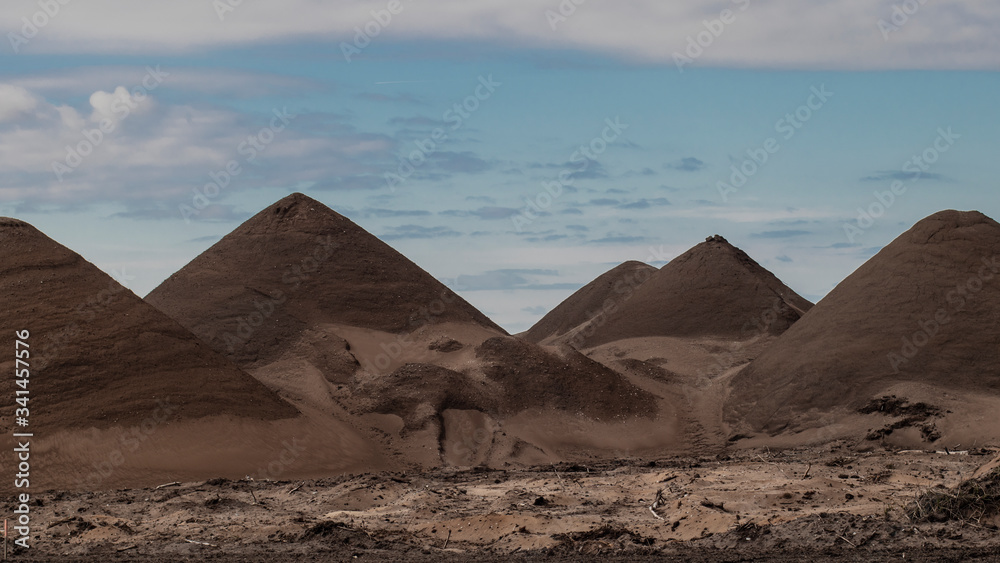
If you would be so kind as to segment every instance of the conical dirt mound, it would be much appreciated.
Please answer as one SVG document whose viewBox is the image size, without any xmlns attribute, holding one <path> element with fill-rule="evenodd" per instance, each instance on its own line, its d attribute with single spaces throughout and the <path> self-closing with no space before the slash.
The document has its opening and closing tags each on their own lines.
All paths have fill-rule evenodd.
<svg viewBox="0 0 1000 563">
<path fill-rule="evenodd" d="M 546 315 L 527 331 L 519 336 L 528 342 L 539 343 L 574 333 L 574 330 L 600 315 L 604 306 L 609 300 L 613 302 L 634 291 L 639 285 L 647 280 L 658 270 L 654 267 L 638 261 L 628 261 L 606 272 L 570 296 Z"/>
<path fill-rule="evenodd" d="M 733 380 L 726 416 L 731 422 L 776 432 L 809 411 L 826 412 L 838 407 L 858 408 L 891 384 L 902 382 L 921 382 L 948 390 L 995 394 L 1000 391 L 1000 224 L 978 212 L 943 211 L 924 219 L 879 252 L 844 281 Z"/>
<path fill-rule="evenodd" d="M 758 333 L 782 334 L 813 305 L 798 295 L 742 251 L 717 234 L 667 264 L 633 292 L 624 294 L 615 302 L 605 306 L 603 314 L 592 319 L 576 340 L 588 347 L 628 338 L 657 336 L 746 338 Z"/>
<path fill-rule="evenodd" d="M 30 403 L 26 404 L 31 415 L 27 431 L 43 428 L 79 429 L 134 425 L 168 408 L 174 421 L 214 415 L 231 415 L 271 421 L 296 416 L 297 411 L 252 377 L 215 352 L 173 320 L 140 299 L 89 262 L 22 221 L 0 217 L 0 305 L 12 350 L 15 331 L 29 330 L 28 349 Z M 0 387 L 13 403 L 15 380 L 9 376 Z M 6 427 L 12 427 L 13 405 L 3 408 Z M 5 363 L 8 374 L 14 375 L 13 350 Z"/>
<path fill-rule="evenodd" d="M 473 323 L 505 335 L 506 332 L 411 261 L 345 217 L 309 197 L 296 192 L 258 213 L 156 288 L 145 299 L 210 343 L 214 348 L 243 364 L 274 360 L 308 328 L 326 324 L 338 324 L 393 333 L 407 333 L 426 325 L 446 322 Z"/>
</svg>

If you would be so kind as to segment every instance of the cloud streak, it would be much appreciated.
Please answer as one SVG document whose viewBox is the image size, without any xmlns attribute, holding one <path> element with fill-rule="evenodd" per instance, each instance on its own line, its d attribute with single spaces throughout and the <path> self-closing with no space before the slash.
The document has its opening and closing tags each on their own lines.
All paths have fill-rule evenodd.
<svg viewBox="0 0 1000 563">
<path fill-rule="evenodd" d="M 995 29 L 1000 25 L 1000 4 L 972 0 L 925 3 L 900 29 L 885 37 L 878 23 L 892 18 L 894 0 L 813 2 L 790 5 L 780 0 L 739 0 L 749 5 L 697 61 L 698 65 L 766 68 L 835 69 L 997 69 Z M 315 2 L 311 0 L 291 0 L 281 3 L 242 3 L 220 23 L 212 3 L 201 0 L 177 0 L 167 3 L 145 3 L 141 7 L 127 0 L 91 0 L 83 7 L 67 6 L 55 22 L 19 48 L 26 53 L 188 52 L 199 49 L 306 40 L 338 44 L 353 41 L 356 28 L 372 20 L 372 11 L 385 10 L 385 0 Z M 581 50 L 641 61 L 673 65 L 673 54 L 685 51 L 685 39 L 705 30 L 703 22 L 717 17 L 727 1 L 696 6 L 652 0 L 634 0 L 626 10 L 613 3 L 585 3 L 554 31 L 545 13 L 559 5 L 549 0 L 437 0 L 432 3 L 415 4 L 399 15 L 379 34 L 378 41 L 471 41 Z M 6 7 L 0 17 L 0 27 L 21 33 L 22 19 L 39 10 L 35 2 L 21 1 Z"/>
</svg>

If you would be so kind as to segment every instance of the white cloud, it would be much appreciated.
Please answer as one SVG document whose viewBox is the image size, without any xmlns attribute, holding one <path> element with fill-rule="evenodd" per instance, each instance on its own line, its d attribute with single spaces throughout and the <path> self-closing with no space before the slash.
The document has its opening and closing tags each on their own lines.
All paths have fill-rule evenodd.
<svg viewBox="0 0 1000 563">
<path fill-rule="evenodd" d="M 358 133 L 345 126 L 337 136 L 324 131 L 311 132 L 308 127 L 297 128 L 294 120 L 256 153 L 252 163 L 239 147 L 272 123 L 273 115 L 259 116 L 213 107 L 158 103 L 153 96 L 134 97 L 126 87 L 91 92 L 87 106 L 78 108 L 47 99 L 24 88 L 0 83 L 0 94 L 8 91 L 17 95 L 1 98 L 0 141 L 0 169 L 5 172 L 0 184 L 0 200 L 25 204 L 68 206 L 115 202 L 134 208 L 190 203 L 194 190 L 211 181 L 209 174 L 224 169 L 229 160 L 237 160 L 245 171 L 228 188 L 229 193 L 269 185 L 285 185 L 360 174 L 380 175 L 392 162 L 393 140 L 376 135 Z M 111 131 L 100 131 L 101 126 L 111 127 Z M 304 127 L 310 117 L 301 117 Z M 128 106 L 130 112 L 115 111 Z M 81 154 L 79 162 L 70 155 Z M 67 97 L 79 98 L 80 91 Z"/>
<path fill-rule="evenodd" d="M 38 99 L 27 90 L 17 86 L 6 84 L 0 84 L 0 123 L 12 120 L 18 116 L 22 116 L 35 109 L 38 104 Z"/>
<path fill-rule="evenodd" d="M 114 109 L 118 107 L 127 107 L 134 104 L 137 106 L 128 90 L 123 86 L 119 86 L 112 92 L 96 91 L 90 97 L 89 101 L 93 109 L 91 117 L 91 121 L 98 122 L 104 119 L 118 120 L 120 116 Z"/>
<path fill-rule="evenodd" d="M 705 3 L 635 0 L 628 2 L 584 2 L 553 29 L 545 13 L 573 3 L 556 0 L 438 0 L 422 2 L 403 1 L 403 9 L 382 29 L 379 23 L 374 41 L 411 39 L 480 40 L 559 48 L 576 48 L 672 65 L 674 52 L 684 52 L 688 39 L 706 30 L 704 22 L 719 18 L 722 9 L 734 9 L 735 17 L 697 58 L 693 65 L 727 65 L 760 67 L 874 69 L 889 68 L 998 68 L 996 29 L 1000 23 L 1000 4 L 987 0 L 957 0 L 919 4 L 914 0 L 854 0 L 795 2 L 780 0 L 721 0 Z M 186 0 L 138 4 L 125 0 L 90 0 L 85 3 L 70 3 L 25 45 L 20 46 L 22 52 L 148 52 L 181 51 L 217 46 L 310 39 L 329 41 L 335 59 L 339 53 L 339 41 L 352 41 L 356 30 L 375 20 L 371 13 L 386 10 L 387 0 L 289 0 L 285 2 L 244 2 L 220 20 L 209 0 Z M 7 0 L 0 22 L 2 28 L 16 31 L 39 8 L 33 0 Z M 899 29 L 885 35 L 879 28 L 880 19 L 890 25 Z M 914 12 L 900 16 L 894 6 Z"/>
</svg>

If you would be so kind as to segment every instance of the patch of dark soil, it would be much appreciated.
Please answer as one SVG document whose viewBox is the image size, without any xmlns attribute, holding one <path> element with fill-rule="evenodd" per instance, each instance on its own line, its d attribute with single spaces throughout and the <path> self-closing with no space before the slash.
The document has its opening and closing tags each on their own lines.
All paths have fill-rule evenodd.
<svg viewBox="0 0 1000 563">
<path fill-rule="evenodd" d="M 560 555 L 573 554 L 588 555 L 635 554 L 652 554 L 658 551 L 653 547 L 656 542 L 653 538 L 646 537 L 622 527 L 605 525 L 598 528 L 584 532 L 568 534 L 558 534 L 551 537 L 561 543 L 547 551 L 548 555 Z"/>
<path fill-rule="evenodd" d="M 865 439 L 872 441 L 881 439 L 891 434 L 896 430 L 904 428 L 915 427 L 919 429 L 923 439 L 928 442 L 933 442 L 939 439 L 941 435 L 935 424 L 927 422 L 929 419 L 941 416 L 942 412 L 938 407 L 921 402 L 911 404 L 906 398 L 900 398 L 893 395 L 873 399 L 866 405 L 857 411 L 862 414 L 881 414 L 887 417 L 903 417 L 902 419 L 889 424 L 880 429 L 869 432 Z"/>
<path fill-rule="evenodd" d="M 429 350 L 445 353 L 449 353 L 456 352 L 464 348 L 464 345 L 460 342 L 456 340 L 448 338 L 441 338 L 428 345 Z"/>
<path fill-rule="evenodd" d="M 672 382 L 677 380 L 677 374 L 660 366 L 650 362 L 631 358 L 618 360 L 618 364 L 628 372 L 666 382 Z"/>
<path fill-rule="evenodd" d="M 880 413 L 886 416 L 897 417 L 922 417 L 925 419 L 941 415 L 941 411 L 938 407 L 921 402 L 910 404 L 907 398 L 899 398 L 894 395 L 890 396 L 884 396 L 877 399 L 873 399 L 866 405 L 857 411 L 862 414 L 869 414 Z"/>
</svg>

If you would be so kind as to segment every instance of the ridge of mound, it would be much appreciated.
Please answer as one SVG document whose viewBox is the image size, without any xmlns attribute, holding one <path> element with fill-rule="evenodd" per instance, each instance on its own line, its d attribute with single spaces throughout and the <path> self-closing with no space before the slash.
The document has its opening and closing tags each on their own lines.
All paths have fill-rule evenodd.
<svg viewBox="0 0 1000 563">
<path fill-rule="evenodd" d="M 627 338 L 655 336 L 746 338 L 757 332 L 781 334 L 812 307 L 811 303 L 797 294 L 741 250 L 728 243 L 722 236 L 715 235 L 671 261 L 631 293 L 604 309 L 603 314 L 591 320 L 574 341 L 589 347 Z"/>
<path fill-rule="evenodd" d="M 548 313 L 528 330 L 519 336 L 529 342 L 538 343 L 567 334 L 598 316 L 608 301 L 629 293 L 652 276 L 658 270 L 654 267 L 638 261 L 627 261 L 601 275 L 571 295 Z"/>
<path fill-rule="evenodd" d="M 393 333 L 411 332 L 424 325 L 448 322 L 473 323 L 505 335 L 503 330 L 475 308 L 401 254 L 342 215 L 303 194 L 295 193 L 262 210 L 163 282 L 145 299 L 207 341 L 212 347 L 244 365 L 276 359 L 285 344 L 296 341 L 303 331 L 324 324 L 339 324 Z"/>
<path fill-rule="evenodd" d="M 725 413 L 730 422 L 773 432 L 794 424 L 805 413 L 858 408 L 892 384 L 915 381 L 948 390 L 1000 394 L 1000 243 L 1000 224 L 980 213 L 949 210 L 931 215 L 894 240 L 842 282 L 774 344 L 734 377 Z"/>
<path fill-rule="evenodd" d="M 261 420 L 274 420 L 293 417 L 299 412 L 258 381 L 215 352 L 173 320 L 146 303 L 88 261 L 23 221 L 3 217 L 0 221 L 0 306 L 4 313 L 5 326 L 16 331 L 28 330 L 31 399 L 32 427 L 75 429 L 134 424 L 169 411 L 172 419 L 193 419 L 213 415 L 230 415 Z M 4 421 L 12 424 L 13 406 L 3 406 Z M 14 395 L 14 378 L 9 379 L 0 387 Z M 2 362 L 13 374 L 14 360 Z"/>
</svg>

